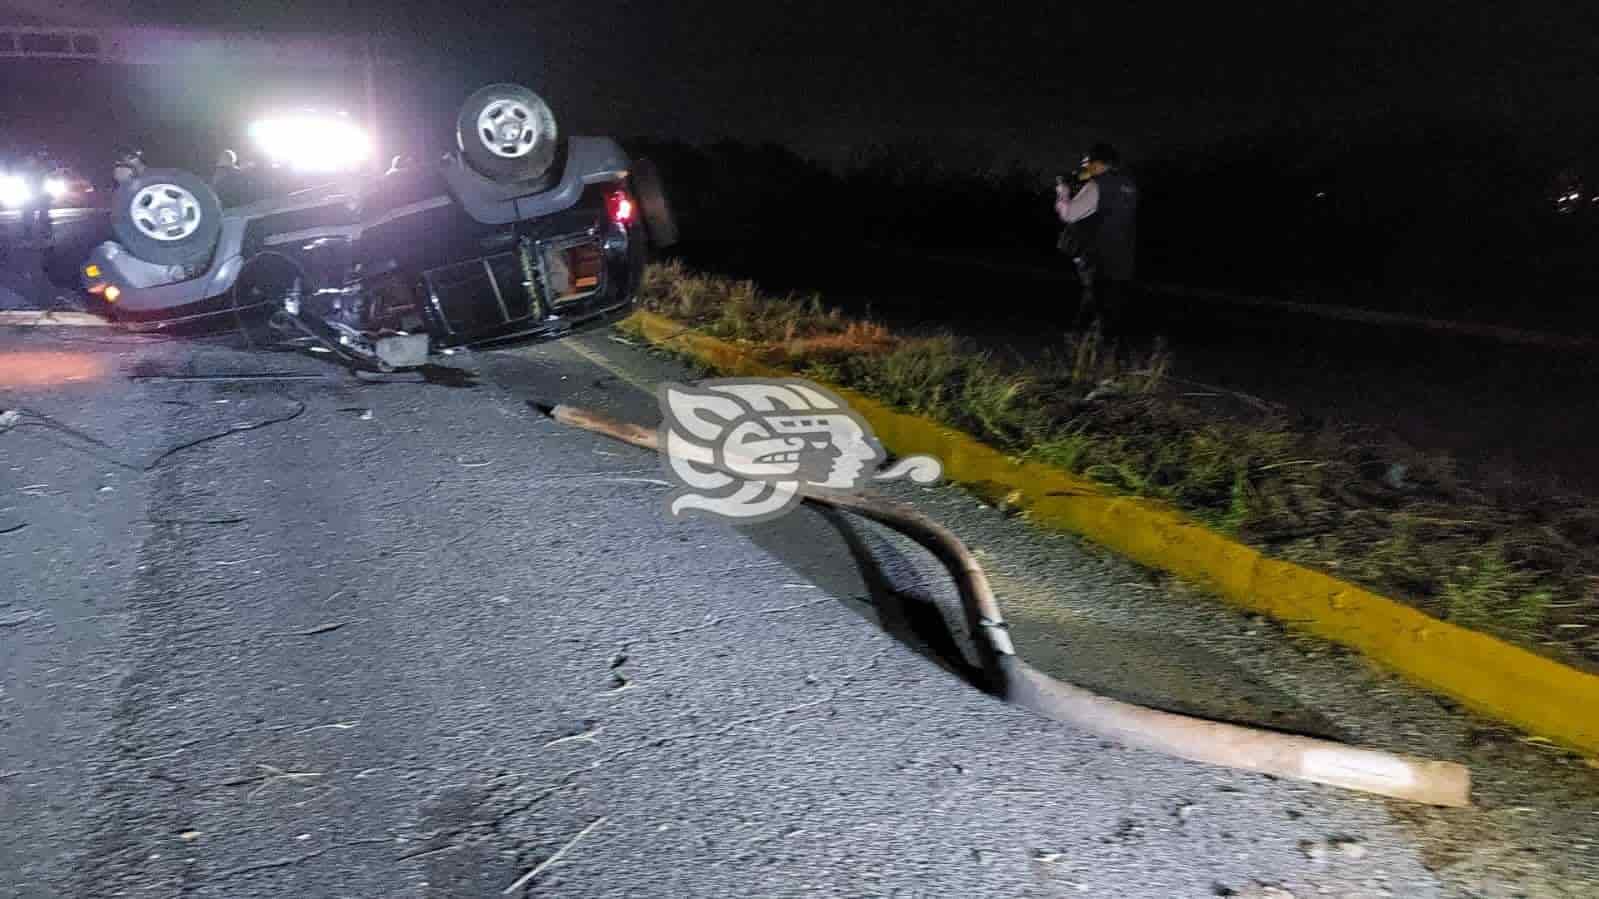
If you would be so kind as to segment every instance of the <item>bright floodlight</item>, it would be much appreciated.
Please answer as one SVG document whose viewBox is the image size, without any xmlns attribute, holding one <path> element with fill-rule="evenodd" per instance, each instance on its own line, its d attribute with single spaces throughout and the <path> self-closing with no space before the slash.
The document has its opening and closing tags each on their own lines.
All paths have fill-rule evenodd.
<svg viewBox="0 0 1599 899">
<path fill-rule="evenodd" d="M 32 197 L 32 191 L 26 179 L 20 176 L 10 175 L 0 175 L 0 207 L 15 209 L 25 206 Z"/>
<path fill-rule="evenodd" d="M 302 172 L 331 173 L 353 169 L 365 161 L 372 152 L 371 140 L 359 126 L 346 119 L 329 115 L 298 114 L 265 119 L 255 122 L 249 129 L 251 137 L 269 159 Z"/>
<path fill-rule="evenodd" d="M 44 191 L 51 197 L 58 200 L 62 198 L 68 193 L 68 189 L 66 181 L 61 178 L 55 177 L 46 179 L 44 183 Z"/>
</svg>

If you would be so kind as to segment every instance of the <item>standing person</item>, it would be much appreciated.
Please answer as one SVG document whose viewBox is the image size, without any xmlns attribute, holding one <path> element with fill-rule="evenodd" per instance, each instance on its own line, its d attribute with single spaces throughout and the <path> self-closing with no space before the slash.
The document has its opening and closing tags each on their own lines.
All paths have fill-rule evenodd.
<svg viewBox="0 0 1599 899">
<path fill-rule="evenodd" d="M 224 207 L 236 205 L 244 188 L 244 175 L 237 153 L 231 149 L 224 149 L 219 154 L 212 174 L 211 185 Z"/>
<path fill-rule="evenodd" d="M 51 197 L 46 188 L 46 183 L 53 167 L 47 153 L 41 150 L 29 154 L 20 166 L 20 173 L 29 187 L 28 200 L 22 212 L 23 236 L 24 241 L 31 241 L 37 229 L 48 244 L 52 228 L 50 215 Z"/>
<path fill-rule="evenodd" d="M 146 168 L 141 151 L 135 148 L 121 148 L 118 152 L 113 165 L 113 179 L 119 188 L 129 182 L 143 174 Z"/>
<path fill-rule="evenodd" d="M 219 152 L 213 172 L 213 187 L 217 183 L 237 175 L 241 170 L 238 154 L 233 149 L 224 149 Z"/>
<path fill-rule="evenodd" d="M 1138 191 L 1135 181 L 1120 169 L 1120 155 L 1110 144 L 1098 143 L 1091 148 L 1077 173 L 1078 186 L 1075 191 L 1063 179 L 1057 183 L 1056 212 L 1078 243 L 1079 250 L 1072 254 L 1083 286 L 1078 318 L 1079 327 L 1097 320 L 1104 331 L 1113 332 L 1124 324 L 1127 310 L 1126 290 L 1135 273 L 1135 246 Z"/>
</svg>

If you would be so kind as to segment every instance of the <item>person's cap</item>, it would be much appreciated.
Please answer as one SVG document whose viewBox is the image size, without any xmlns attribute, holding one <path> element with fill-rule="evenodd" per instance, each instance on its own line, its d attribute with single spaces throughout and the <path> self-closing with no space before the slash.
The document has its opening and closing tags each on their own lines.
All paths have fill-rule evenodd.
<svg viewBox="0 0 1599 899">
<path fill-rule="evenodd" d="M 1102 142 L 1092 145 L 1085 160 L 1101 162 L 1113 166 L 1119 164 L 1120 156 L 1117 150 L 1111 144 Z"/>
</svg>

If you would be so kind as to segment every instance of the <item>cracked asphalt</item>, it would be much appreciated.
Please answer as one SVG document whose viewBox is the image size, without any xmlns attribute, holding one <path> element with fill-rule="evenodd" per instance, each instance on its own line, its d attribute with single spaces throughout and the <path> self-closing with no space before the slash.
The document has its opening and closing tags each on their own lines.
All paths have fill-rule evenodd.
<svg viewBox="0 0 1599 899">
<path fill-rule="evenodd" d="M 315 358 L 79 329 L 0 329 L 0 408 L 22 412 L 0 434 L 0 823 L 0 897 L 978 896 L 1593 896 L 1599 879 L 1599 771 L 1384 676 L 1344 653 L 1226 609 L 1068 537 L 1039 533 L 953 487 L 895 489 L 964 536 L 987 562 L 1023 653 L 1051 672 L 1148 704 L 1324 734 L 1467 762 L 1479 777 L 1476 809 L 1434 810 L 1178 761 L 1113 745 L 983 697 L 936 661 L 962 652 L 951 585 L 924 554 L 876 525 L 845 525 L 808 510 L 750 529 L 666 516 L 661 465 L 647 454 L 541 418 L 526 400 L 574 402 L 637 421 L 658 421 L 648 384 L 690 375 L 675 363 L 595 333 L 557 343 L 457 356 L 461 380 L 364 383 Z M 847 527 L 894 590 L 874 595 L 845 537 Z"/>
</svg>

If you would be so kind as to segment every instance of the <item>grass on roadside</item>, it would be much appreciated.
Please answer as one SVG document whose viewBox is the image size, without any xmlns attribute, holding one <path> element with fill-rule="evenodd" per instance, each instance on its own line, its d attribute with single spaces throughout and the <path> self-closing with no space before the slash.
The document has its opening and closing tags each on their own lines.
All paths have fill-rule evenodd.
<svg viewBox="0 0 1599 899">
<path fill-rule="evenodd" d="M 1170 502 L 1202 522 L 1282 558 L 1314 565 L 1468 627 L 1484 630 L 1566 659 L 1599 664 L 1599 507 L 1576 498 L 1532 494 L 1513 485 L 1465 484 L 1449 458 L 1418 452 L 1381 433 L 1307 420 L 1271 406 L 1224 414 L 1194 403 L 1167 381 L 1170 356 L 1159 343 L 1142 349 L 1111 345 L 1094 333 L 1065 335 L 1056 351 L 1024 365 L 996 358 L 952 334 L 901 336 L 878 323 L 852 319 L 826 308 L 820 297 L 769 297 L 750 282 L 699 274 L 672 263 L 649 268 L 640 304 L 717 337 L 745 344 L 767 361 L 808 377 L 860 390 L 896 407 L 934 418 L 1016 455 L 1059 466 L 1120 492 Z"/>
</svg>

